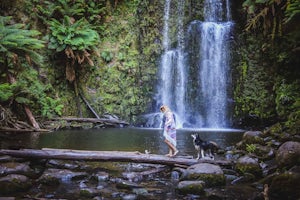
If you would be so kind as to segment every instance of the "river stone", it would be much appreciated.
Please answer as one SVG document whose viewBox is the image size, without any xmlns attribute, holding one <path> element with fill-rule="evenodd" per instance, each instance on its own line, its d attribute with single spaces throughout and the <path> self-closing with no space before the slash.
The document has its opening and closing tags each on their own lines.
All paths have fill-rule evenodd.
<svg viewBox="0 0 300 200">
<path fill-rule="evenodd" d="M 11 174 L 0 178 L 0 185 L 1 191 L 0 189 L 0 194 L 13 194 L 16 192 L 25 191 L 29 189 L 32 185 L 32 183 L 29 178 L 23 175 L 13 174 Z"/>
<path fill-rule="evenodd" d="M 204 188 L 205 182 L 203 181 L 182 181 L 178 183 L 177 190 L 178 190 L 180 194 L 200 194 L 204 193 Z"/>
<path fill-rule="evenodd" d="M 269 199 L 282 199 L 289 200 L 300 199 L 300 173 L 290 172 L 285 172 L 285 173 L 278 175 L 272 179 L 272 181 L 269 187 L 269 194 L 271 198 Z"/>
<path fill-rule="evenodd" d="M 217 186 L 224 185 L 225 183 L 225 177 L 223 172 L 220 166 L 212 164 L 206 163 L 199 163 L 201 164 L 196 164 L 191 166 L 187 168 L 186 173 L 187 171 L 186 179 L 189 180 L 200 180 L 204 181 L 206 186 L 210 187 L 213 186 Z"/>
<path fill-rule="evenodd" d="M 99 192 L 97 189 L 91 188 L 82 188 L 84 189 L 80 189 L 80 196 L 86 198 L 91 198 L 96 196 L 100 193 Z"/>
<path fill-rule="evenodd" d="M 121 180 L 117 182 L 116 187 L 120 189 L 130 189 L 137 188 L 141 188 L 142 186 L 133 182 L 124 180 Z"/>
<path fill-rule="evenodd" d="M 252 174 L 256 176 L 261 176 L 262 174 L 262 169 L 261 169 L 257 159 L 252 158 L 248 156 L 243 156 L 237 160 L 236 166 L 236 170 L 241 173 L 244 174 L 248 173 Z"/>
<path fill-rule="evenodd" d="M 109 174 L 106 172 L 98 172 L 94 175 L 92 176 L 95 177 L 95 178 L 98 182 L 102 182 L 110 180 L 109 179 Z"/>
<path fill-rule="evenodd" d="M 0 166 L 0 174 L 3 175 L 14 174 L 31 175 L 33 172 L 29 166 L 28 164 L 22 163 L 13 162 L 10 162 L 6 163 L 2 163 Z"/>
<path fill-rule="evenodd" d="M 300 142 L 289 141 L 284 143 L 279 147 L 279 148 L 276 154 L 276 160 L 279 167 L 291 167 L 294 165 L 299 165 L 300 163 Z"/>
<path fill-rule="evenodd" d="M 60 183 L 61 182 L 69 182 L 69 181 L 82 179 L 88 176 L 86 172 L 74 172 L 69 170 L 57 169 L 47 169 L 39 179 L 38 181 L 47 185 L 56 185 Z"/>
<path fill-rule="evenodd" d="M 263 138 L 262 137 L 262 132 L 260 131 L 248 131 L 243 134 L 243 142 L 246 144 L 263 144 L 264 142 Z"/>
</svg>

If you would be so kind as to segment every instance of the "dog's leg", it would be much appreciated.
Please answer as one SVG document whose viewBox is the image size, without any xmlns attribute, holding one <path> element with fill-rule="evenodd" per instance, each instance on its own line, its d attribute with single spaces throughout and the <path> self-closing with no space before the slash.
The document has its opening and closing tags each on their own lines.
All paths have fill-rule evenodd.
<svg viewBox="0 0 300 200">
<path fill-rule="evenodd" d="M 201 151 L 201 158 L 204 158 L 204 150 L 203 149 L 199 150 Z"/>
<path fill-rule="evenodd" d="M 197 151 L 197 158 L 195 159 L 199 160 L 200 158 L 200 151 Z"/>
<path fill-rule="evenodd" d="M 212 150 L 210 148 L 209 151 L 209 156 L 213 161 L 214 159 L 214 154 Z"/>
<path fill-rule="evenodd" d="M 208 156 L 211 158 L 212 157 L 212 153 L 210 148 L 208 151 Z"/>
</svg>

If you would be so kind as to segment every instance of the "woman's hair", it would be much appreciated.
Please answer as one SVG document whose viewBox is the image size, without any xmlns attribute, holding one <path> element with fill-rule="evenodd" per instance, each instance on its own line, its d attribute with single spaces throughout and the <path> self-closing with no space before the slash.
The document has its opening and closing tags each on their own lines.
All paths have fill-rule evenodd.
<svg viewBox="0 0 300 200">
<path fill-rule="evenodd" d="M 166 112 L 171 110 L 170 109 L 168 106 L 164 105 L 163 104 L 160 108 L 161 113 L 162 112 Z"/>
</svg>

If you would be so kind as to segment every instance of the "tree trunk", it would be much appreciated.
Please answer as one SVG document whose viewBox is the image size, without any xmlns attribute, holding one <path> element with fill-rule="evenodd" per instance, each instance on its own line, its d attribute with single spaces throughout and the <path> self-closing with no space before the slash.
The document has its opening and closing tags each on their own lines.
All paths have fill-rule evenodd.
<svg viewBox="0 0 300 200">
<path fill-rule="evenodd" d="M 188 166 L 199 163 L 209 163 L 228 166 L 234 164 L 230 161 L 224 160 L 201 160 L 182 158 L 178 156 L 172 158 L 160 155 L 152 154 L 145 154 L 138 152 L 133 152 L 111 151 L 90 151 L 82 150 L 60 149 L 53 149 L 45 148 L 41 150 L 28 149 L 18 150 L 0 150 L 0 155 L 8 155 L 16 157 L 30 158 L 47 159 L 75 160 L 97 161 L 124 162 L 146 163 L 159 164 L 171 166 L 183 165 Z"/>
<path fill-rule="evenodd" d="M 30 122 L 35 129 L 40 129 L 40 127 L 38 123 L 36 121 L 31 111 L 27 105 L 24 105 L 24 108 L 27 116 Z"/>
<path fill-rule="evenodd" d="M 36 121 L 31 111 L 27 105 L 23 104 L 24 105 L 24 109 L 29 121 L 34 128 L 36 129 L 40 129 L 39 125 Z M 11 73 L 7 72 L 7 76 L 10 84 L 12 84 L 16 82 L 16 79 L 15 78 Z"/>
</svg>

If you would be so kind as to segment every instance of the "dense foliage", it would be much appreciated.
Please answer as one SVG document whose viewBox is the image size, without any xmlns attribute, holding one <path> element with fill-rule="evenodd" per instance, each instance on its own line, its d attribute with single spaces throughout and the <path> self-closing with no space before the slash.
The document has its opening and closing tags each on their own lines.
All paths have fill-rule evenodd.
<svg viewBox="0 0 300 200">
<path fill-rule="evenodd" d="M 26 30 L 23 24 L 18 23 L 10 24 L 12 17 L 4 17 L 0 16 L 0 52 L 1 76 L 3 81 L 5 77 L 10 82 L 0 81 L 0 100 L 1 104 L 7 104 L 11 105 L 18 104 L 24 104 L 29 105 L 38 111 L 41 115 L 49 117 L 53 114 L 61 114 L 62 105 L 57 104 L 55 99 L 47 97 L 47 92 L 51 90 L 51 85 L 44 85 L 38 78 L 38 72 L 30 67 L 35 64 L 40 65 L 43 63 L 43 58 L 41 54 L 36 51 L 44 47 L 44 42 L 36 37 L 40 36 L 40 32 L 36 30 Z"/>
<path fill-rule="evenodd" d="M 236 111 L 236 116 L 250 115 L 254 115 L 262 119 L 272 122 L 277 119 L 286 120 L 291 112 L 299 110 L 299 106 L 300 96 L 298 91 L 299 79 L 299 70 L 296 66 L 300 65 L 299 52 L 299 44 L 300 34 L 299 19 L 300 5 L 299 1 L 271 0 L 246 0 L 242 5 L 247 14 L 247 22 L 243 31 L 239 36 L 239 46 L 241 44 L 239 65 L 237 66 L 238 74 L 235 87 Z"/>
<path fill-rule="evenodd" d="M 17 0 L 0 2 L 1 16 L 13 16 L 9 18 L 2 17 L 0 33 L 1 66 L 0 99 L 2 104 L 11 107 L 11 102 L 31 105 L 35 114 L 47 117 L 63 114 L 89 117 L 91 115 L 84 102 L 80 100 L 79 93 L 85 96 L 95 110 L 100 114 L 109 113 L 118 115 L 125 119 L 134 121 L 138 115 L 145 112 L 150 108 L 155 88 L 157 68 L 161 52 L 163 10 L 164 0 L 151 1 L 137 0 L 32 0 L 28 1 Z M 299 110 L 299 50 L 299 0 L 245 0 L 244 2 L 234 1 L 236 15 L 245 17 L 235 17 L 238 33 L 235 40 L 236 45 L 233 49 L 233 79 L 234 86 L 235 118 L 251 115 L 267 120 L 274 119 L 299 119 L 295 111 Z M 201 2 L 186 1 L 186 17 L 184 21 L 185 26 L 192 20 L 202 18 L 201 8 Z M 12 83 L 7 81 L 8 74 L 15 78 L 16 82 Z M 176 45 L 176 37 L 172 42 Z"/>
</svg>

